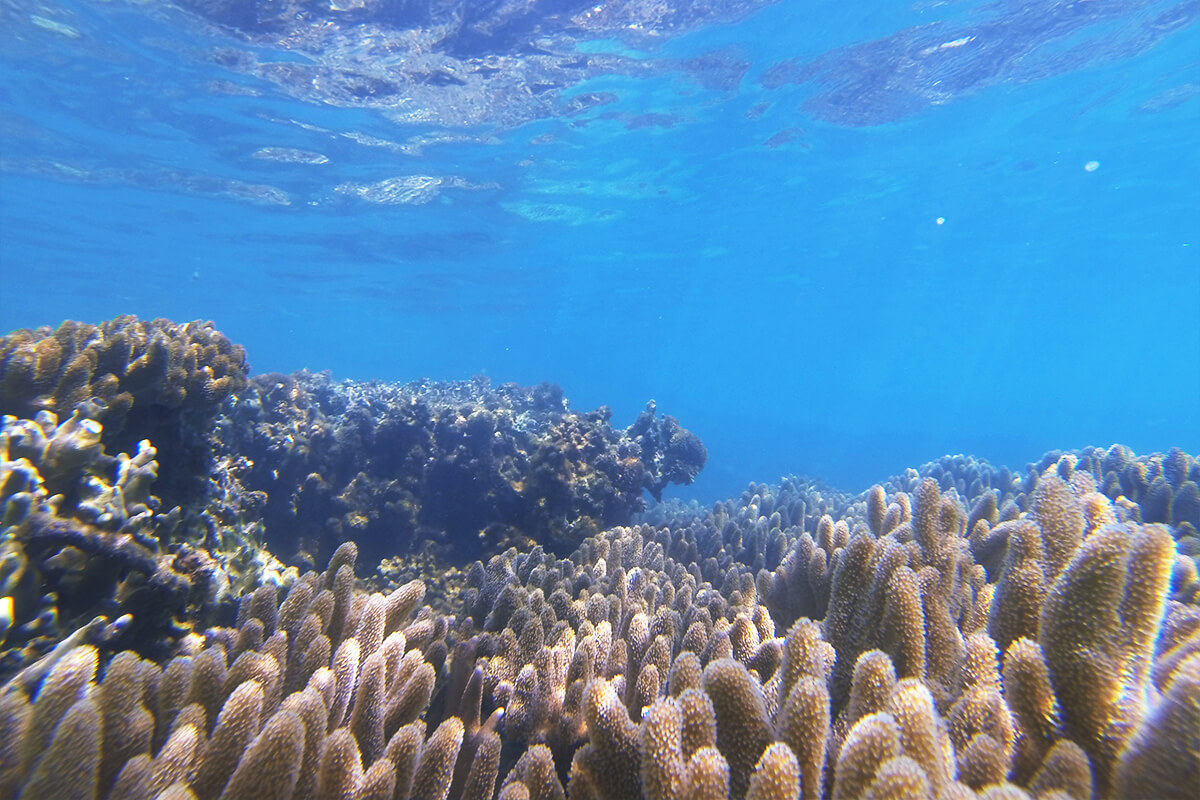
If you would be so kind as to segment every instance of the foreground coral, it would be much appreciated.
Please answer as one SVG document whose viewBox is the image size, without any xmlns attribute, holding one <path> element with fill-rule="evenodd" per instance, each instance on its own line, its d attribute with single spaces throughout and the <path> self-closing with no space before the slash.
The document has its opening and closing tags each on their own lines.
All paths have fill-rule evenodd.
<svg viewBox="0 0 1200 800">
<path fill-rule="evenodd" d="M 183 538 L 180 508 L 163 513 L 161 499 L 151 492 L 159 473 L 158 451 L 146 439 L 139 442 L 135 453 L 108 454 L 102 440 L 103 425 L 77 411 L 60 423 L 53 412 L 42 410 L 33 421 L 4 416 L 0 429 L 0 671 L 3 675 L 56 645 L 65 635 L 100 613 L 111 618 L 130 617 L 122 632 L 121 645 L 163 657 L 172 641 L 193 625 L 207 621 L 224 606 L 236 603 L 238 590 L 278 576 L 281 566 L 241 531 L 222 544 L 209 547 Z"/>
<path fill-rule="evenodd" d="M 927 478 L 913 495 L 874 489 L 841 520 L 808 517 L 805 503 L 759 494 L 672 527 L 615 528 L 589 540 L 568 560 L 514 549 L 472 569 L 458 619 L 423 608 L 425 585 L 412 582 L 384 594 L 355 588 L 353 545 L 340 547 L 324 574 L 304 574 L 282 596 L 269 585 L 243 597 L 237 625 L 182 640 L 180 654 L 161 665 L 84 644 L 55 654 L 11 680 L 0 701 L 0 797 L 325 798 L 826 798 L 1104 798 L 1189 796 L 1200 769 L 1200 613 L 1187 589 L 1196 571 L 1165 525 L 1135 523 L 1077 470 L 1057 462 L 1012 501 L 1015 514 L 971 513 Z M 820 621 L 804 615 L 778 630 L 771 608 L 825 608 Z M 973 550 L 991 553 L 992 570 L 974 559 Z"/>
<path fill-rule="evenodd" d="M 142 797 L 254 798 L 446 796 L 461 747 L 473 748 L 495 728 L 450 717 L 428 735 L 420 716 L 427 708 L 444 651 L 444 622 L 414 612 L 422 601 L 424 587 L 413 583 L 386 595 L 353 592 L 354 547 L 340 549 L 325 574 L 309 573 L 295 581 L 281 604 L 274 588 L 266 585 L 243 599 L 238 628 L 219 628 L 184 642 L 183 652 L 160 667 L 125 651 L 105 660 L 92 644 L 62 649 L 13 678 L 0 698 L 0 797 L 51 798 Z"/>
</svg>

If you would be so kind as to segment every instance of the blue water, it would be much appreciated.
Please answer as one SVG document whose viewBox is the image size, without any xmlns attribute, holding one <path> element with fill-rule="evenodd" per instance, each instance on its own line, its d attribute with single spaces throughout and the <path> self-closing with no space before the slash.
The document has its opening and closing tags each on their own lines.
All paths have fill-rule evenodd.
<svg viewBox="0 0 1200 800">
<path fill-rule="evenodd" d="M 525 81 L 466 98 L 445 72 L 428 79 L 419 96 L 389 94 L 382 78 L 406 53 L 352 16 L 303 20 L 284 34 L 217 25 L 209 3 L 23 2 L 0 4 L 0 330 L 133 314 L 208 320 L 246 349 L 254 372 L 330 369 L 339 379 L 469 378 L 561 384 L 577 410 L 608 404 L 622 427 L 651 399 L 706 442 L 710 463 L 695 485 L 673 495 L 711 500 L 790 472 L 811 475 L 853 490 L 946 453 L 969 453 L 1018 468 L 1049 450 L 1121 442 L 1140 452 L 1200 446 L 1200 2 L 781 2 L 770 5 L 689 3 L 690 24 L 574 33 L 548 27 L 587 4 L 544 3 L 497 33 L 461 35 L 454 47 L 522 64 L 540 59 L 529 41 L 565 60 L 594 55 L 601 65 L 552 85 Z M 338 35 L 296 46 L 319 27 Z"/>
</svg>

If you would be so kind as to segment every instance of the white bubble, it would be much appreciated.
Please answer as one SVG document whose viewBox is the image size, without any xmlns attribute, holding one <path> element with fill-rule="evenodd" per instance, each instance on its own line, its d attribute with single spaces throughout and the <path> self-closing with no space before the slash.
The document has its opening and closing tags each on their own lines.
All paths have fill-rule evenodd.
<svg viewBox="0 0 1200 800">
<path fill-rule="evenodd" d="M 940 226 L 940 225 L 944 225 L 945 221 L 945 217 L 937 217 L 935 221 L 936 224 Z"/>
<path fill-rule="evenodd" d="M 1092 160 L 1087 162 L 1084 166 L 1085 171 L 1089 172 L 1093 172 L 1097 170 L 1100 166 L 1100 161 Z"/>
</svg>

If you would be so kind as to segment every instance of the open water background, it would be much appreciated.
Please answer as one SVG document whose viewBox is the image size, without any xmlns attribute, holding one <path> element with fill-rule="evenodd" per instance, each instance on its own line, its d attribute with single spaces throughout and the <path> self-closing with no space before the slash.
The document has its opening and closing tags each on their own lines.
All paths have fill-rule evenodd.
<svg viewBox="0 0 1200 800">
<path fill-rule="evenodd" d="M 853 491 L 945 453 L 969 453 L 1018 468 L 1050 449 L 1122 442 L 1140 453 L 1200 443 L 1200 2 L 781 2 L 682 34 L 575 42 L 581 53 L 614 53 L 659 67 L 640 75 L 602 74 L 553 90 L 552 108 L 593 93 L 612 102 L 578 113 L 536 118 L 417 122 L 370 101 L 356 107 L 257 75 L 227 53 L 251 53 L 258 63 L 312 63 L 319 56 L 233 31 L 164 3 L 3 1 L 0 10 L 0 330 L 122 315 L 209 320 L 246 349 L 254 372 L 331 369 L 335 377 L 403 381 L 421 378 L 560 383 L 577 410 L 610 404 L 616 425 L 627 426 L 649 398 L 704 440 L 711 458 L 695 487 L 668 493 L 710 501 L 789 473 L 809 474 Z"/>
</svg>

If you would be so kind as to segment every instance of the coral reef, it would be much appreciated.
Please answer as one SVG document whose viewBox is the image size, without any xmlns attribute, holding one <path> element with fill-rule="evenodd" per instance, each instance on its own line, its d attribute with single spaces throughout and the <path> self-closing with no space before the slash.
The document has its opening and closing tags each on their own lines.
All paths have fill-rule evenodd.
<svg viewBox="0 0 1200 800">
<path fill-rule="evenodd" d="M 180 636 L 191 624 L 212 618 L 240 592 L 283 568 L 258 546 L 251 494 L 236 484 L 236 470 L 213 462 L 213 426 L 222 403 L 246 385 L 245 353 L 206 323 L 144 322 L 128 315 L 97 325 L 66 321 L 56 329 L 16 330 L 0 339 L 0 506 L 0 611 L 0 675 L 37 657 L 96 614 L 132 619 L 112 646 L 135 647 L 144 654 L 164 652 L 163 636 Z"/>
<path fill-rule="evenodd" d="M 56 329 L 16 330 L 0 339 L 0 414 L 32 419 L 44 409 L 64 420 L 81 404 L 86 404 L 85 416 L 103 424 L 103 444 L 114 452 L 132 452 L 143 438 L 151 441 L 163 458 L 156 489 L 168 506 L 183 505 L 201 491 L 210 456 L 209 433 L 221 402 L 245 386 L 248 368 L 243 350 L 214 329 L 212 323 L 192 322 L 180 325 L 161 318 L 147 322 L 132 316 L 122 316 L 98 325 L 67 321 Z"/>
<path fill-rule="evenodd" d="M 180 622 L 207 618 L 221 601 L 234 601 L 228 582 L 233 569 L 224 568 L 208 551 L 182 545 L 163 552 L 157 534 L 171 529 L 178 523 L 178 511 L 162 515 L 160 500 L 150 492 L 158 471 L 155 448 L 141 440 L 135 454 L 108 455 L 102 441 L 103 425 L 76 412 L 61 424 L 53 412 L 42 410 L 35 421 L 4 417 L 0 437 L 0 602 L 4 610 L 0 644 L 7 648 L 0 658 L 0 672 L 8 672 L 53 646 L 65 635 L 98 614 L 129 620 L 115 645 L 162 653 L 161 638 Z"/>
<path fill-rule="evenodd" d="M 484 379 L 455 383 L 418 382 L 405 385 L 332 381 L 328 374 L 255 376 L 219 426 L 224 452 L 244 457 L 252 463 L 241 479 L 245 488 L 267 496 L 262 515 L 268 547 L 286 560 L 323 561 L 342 541 L 358 540 L 368 566 L 390 556 L 414 554 L 431 547 L 442 558 L 461 565 L 531 540 L 565 556 L 586 536 L 613 525 L 628 524 L 644 506 L 643 491 L 658 497 L 669 483 L 691 483 L 707 458 L 702 443 L 670 416 L 657 417 L 652 403 L 626 431 L 612 429 L 607 408 L 584 414 L 570 411 L 558 386 L 519 387 L 511 383 L 492 389 Z"/>
<path fill-rule="evenodd" d="M 1186 797 L 1200 764 L 1195 722 L 1200 686 L 1200 607 L 1169 599 L 1178 553 L 1167 526 L 1113 521 L 1086 535 L 1081 499 L 1052 467 L 1022 520 L 1037 528 L 1036 542 L 1058 537 L 1074 544 L 1064 564 L 1045 546 L 1035 558 L 1047 580 L 1035 627 L 1002 649 L 989 631 L 999 588 L 972 558 L 964 507 L 929 478 L 912 497 L 873 490 L 863 498 L 872 523 L 856 522 L 845 540 L 835 532 L 849 521 L 817 519 L 818 539 L 833 546 L 828 614 L 779 629 L 757 589 L 777 579 L 765 566 L 756 572 L 730 554 L 746 546 L 740 523 L 774 499 L 757 493 L 742 504 L 707 512 L 690 527 L 616 526 L 584 541 L 569 559 L 512 548 L 469 570 L 460 616 L 443 615 L 425 604 L 426 586 L 417 580 L 383 594 L 355 581 L 356 545 L 339 546 L 325 572 L 295 577 L 283 592 L 268 584 L 242 597 L 235 624 L 183 637 L 174 656 L 156 665 L 126 651 L 110 656 L 81 637 L 14 677 L 0 696 L 0 796 L 370 798 L 755 798 Z M 708 555 L 677 561 L 692 546 Z"/>
<path fill-rule="evenodd" d="M 804 514 L 784 532 L 774 496 L 758 493 L 697 516 L 689 527 L 617 526 L 584 540 L 569 559 L 512 548 L 469 569 L 459 617 L 423 606 L 427 587 L 417 580 L 383 595 L 355 584 L 356 545 L 340 545 L 325 571 L 294 578 L 283 596 L 269 583 L 242 598 L 235 626 L 183 637 L 173 658 L 157 666 L 125 651 L 109 658 L 81 639 L 12 679 L 0 703 L 0 723 L 12 744 L 0 760 L 0 784 L 9 794 L 76 791 L 81 796 L 153 796 L 168 790 L 197 797 L 595 797 L 600 798 L 1129 797 L 1152 785 L 1155 797 L 1182 797 L 1200 762 L 1193 719 L 1200 688 L 1200 607 L 1170 598 L 1180 556 L 1168 526 L 1124 520 L 1114 504 L 1056 464 L 1041 474 L 1019 518 L 991 523 L 985 513 L 973 528 L 985 540 L 1005 526 L 1021 555 L 1003 558 L 995 580 L 973 559 L 965 506 L 929 478 L 911 496 L 874 489 L 861 500 L 866 521 L 821 517 L 802 534 Z M 803 567 L 830 575 L 825 619 L 799 618 L 783 632 L 763 599 L 788 578 L 789 553 L 813 550 Z M 991 632 L 1005 617 L 989 613 L 1010 592 L 1040 598 L 1037 616 L 1002 649 Z M 743 563 L 754 526 L 772 520 L 786 544 L 774 570 Z M 1017 587 L 1037 566 L 1044 591 L 1033 596 Z M 778 551 L 774 536 L 761 536 L 761 547 Z"/>
<path fill-rule="evenodd" d="M 357 539 L 383 579 L 441 576 L 432 601 L 441 609 L 464 575 L 453 567 L 535 538 L 567 552 L 584 536 L 613 524 L 630 522 L 647 490 L 657 497 L 670 482 L 690 482 L 705 462 L 701 442 L 670 417 L 656 417 L 652 406 L 625 432 L 611 429 L 606 408 L 590 414 L 572 413 L 556 386 L 488 388 L 485 380 L 458 384 L 333 384 L 327 375 L 263 376 L 247 384 L 244 352 L 208 325 L 122 317 L 97 326 L 68 322 L 56 330 L 16 331 L 0 342 L 0 408 L 30 417 L 4 416 L 2 580 L 0 599 L 0 675 L 21 667 L 96 614 L 132 618 L 119 645 L 159 658 L 170 640 L 228 614 L 232 600 L 262 583 L 291 580 L 266 545 L 303 566 L 329 557 L 343 541 Z"/>
<path fill-rule="evenodd" d="M 110 457 L 101 423 L 79 408 L 63 420 L 45 408 L 32 419 L 5 418 L 0 438 L 0 635 L 8 638 L 0 703 L 0 798 L 372 799 L 721 800 L 1188 798 L 1200 780 L 1200 586 L 1195 501 L 1200 462 L 1180 450 L 1140 457 L 1119 446 L 1047 455 L 1020 476 L 965 457 L 948 457 L 853 496 L 796 478 L 706 508 L 663 504 L 634 519 L 641 493 L 693 475 L 703 449 L 676 423 L 649 410 L 624 432 L 611 429 L 605 413 L 573 414 L 553 387 L 340 384 L 303 374 L 253 379 L 214 422 L 215 447 L 199 514 L 212 525 L 198 541 L 153 492 L 162 453 L 149 444 Z M 324 572 L 281 569 L 262 544 L 328 554 Z M 479 556 L 460 570 L 447 570 L 441 549 L 454 544 Z"/>
<path fill-rule="evenodd" d="M 494 735 L 494 724 L 450 716 L 428 734 L 420 715 L 429 702 L 431 685 L 420 677 L 439 663 L 446 626 L 417 611 L 420 593 L 406 586 L 388 595 L 349 594 L 337 588 L 352 571 L 355 549 L 351 544 L 339 551 L 325 574 L 308 573 L 296 579 L 281 602 L 274 586 L 266 585 L 243 598 L 235 628 L 212 628 L 183 640 L 176 655 L 160 666 L 126 651 L 104 660 L 96 647 L 82 640 L 30 668 L 36 676 L 17 675 L 0 694 L 0 797 L 104 797 L 287 798 L 320 797 L 390 798 L 394 796 L 446 798 L 462 747 Z M 493 767 L 489 775 L 477 775 L 478 797 L 489 797 L 497 777 Z"/>
<path fill-rule="evenodd" d="M 1029 505 L 1015 520 L 975 520 L 978 539 L 1009 534 L 1020 551 L 994 579 L 973 559 L 966 508 L 930 478 L 920 482 L 914 496 L 874 489 L 862 497 L 862 517 L 836 521 L 824 515 L 804 533 L 804 504 L 756 492 L 739 506 L 720 504 L 688 526 L 617 528 L 589 540 L 567 561 L 511 551 L 473 569 L 465 599 L 477 632 L 452 655 L 485 656 L 483 703 L 506 708 L 504 741 L 547 746 L 585 797 L 667 797 L 696 781 L 714 796 L 749 797 L 930 797 L 1009 796 L 1132 797 L 1132 774 L 1167 768 L 1180 782 L 1154 781 L 1154 797 L 1182 797 L 1200 764 L 1195 738 L 1195 666 L 1200 655 L 1200 609 L 1170 598 L 1184 560 L 1167 526 L 1129 521 L 1137 507 L 1113 504 L 1059 459 L 1013 501 Z M 821 621 L 801 617 L 784 636 L 776 633 L 780 615 L 791 617 L 790 587 L 828 586 Z M 1031 623 L 992 611 L 1014 602 L 1035 607 Z M 745 564 L 746 550 L 773 551 L 774 571 Z M 715 747 L 703 767 L 691 761 L 702 747 Z M 1022 586 L 1036 565 L 1040 593 Z M 778 553 L 777 536 L 789 542 L 790 553 Z M 801 522 L 781 529 L 784 514 Z M 993 631 L 1010 642 L 999 648 Z"/>
</svg>

